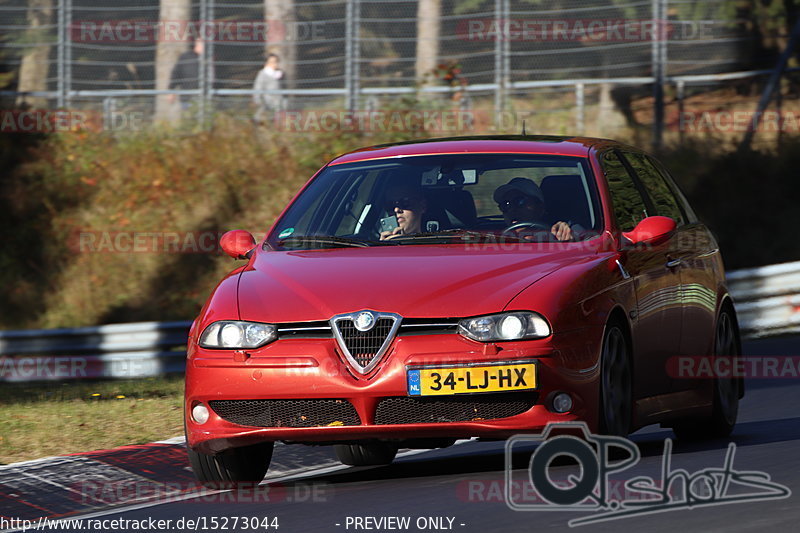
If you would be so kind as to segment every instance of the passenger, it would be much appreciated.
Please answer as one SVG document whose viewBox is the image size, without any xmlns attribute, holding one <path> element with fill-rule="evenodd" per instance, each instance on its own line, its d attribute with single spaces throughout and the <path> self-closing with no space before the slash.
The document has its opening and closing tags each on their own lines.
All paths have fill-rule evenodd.
<svg viewBox="0 0 800 533">
<path fill-rule="evenodd" d="M 574 239 L 573 230 L 568 222 L 558 221 L 551 225 L 547 218 L 544 196 L 540 189 L 532 180 L 522 177 L 515 177 L 507 183 L 497 188 L 494 193 L 493 197 L 503 215 L 508 226 L 523 223 L 535 224 L 545 229 L 550 228 L 550 232 L 560 241 L 569 241 Z M 526 227 L 522 226 L 516 230 L 519 234 L 524 232 Z M 528 235 L 524 237 L 530 240 L 532 236 Z"/>
<path fill-rule="evenodd" d="M 388 188 L 386 196 L 386 210 L 395 215 L 398 226 L 394 230 L 380 232 L 380 239 L 384 240 L 393 238 L 402 235 L 408 235 L 422 232 L 422 224 L 423 216 L 427 209 L 427 202 L 420 189 L 405 185 L 395 185 Z"/>
</svg>

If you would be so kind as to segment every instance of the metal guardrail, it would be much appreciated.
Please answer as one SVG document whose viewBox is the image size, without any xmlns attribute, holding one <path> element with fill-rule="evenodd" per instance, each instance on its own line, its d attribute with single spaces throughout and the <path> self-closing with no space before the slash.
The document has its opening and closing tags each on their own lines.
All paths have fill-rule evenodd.
<svg viewBox="0 0 800 533">
<path fill-rule="evenodd" d="M 109 325 L 68 329 L 13 331 L 0 332 L 0 382 L 53 381 L 69 379 L 96 378 L 138 378 L 183 373 L 185 369 L 185 347 L 191 322 L 150 322 Z"/>
<path fill-rule="evenodd" d="M 729 272 L 727 276 L 729 289 L 734 298 L 742 336 L 746 338 L 758 338 L 800 332 L 800 261 Z"/>
<path fill-rule="evenodd" d="M 183 373 L 185 368 L 185 348 L 190 322 L 146 322 L 66 329 L 15 331 L 0 332 L 0 382 L 54 381 L 58 380 L 88 378 L 138 378 Z M 729 287 L 734 299 L 743 338 L 755 338 L 800 332 L 800 262 L 795 262 L 729 272 L 727 276 Z"/>
</svg>

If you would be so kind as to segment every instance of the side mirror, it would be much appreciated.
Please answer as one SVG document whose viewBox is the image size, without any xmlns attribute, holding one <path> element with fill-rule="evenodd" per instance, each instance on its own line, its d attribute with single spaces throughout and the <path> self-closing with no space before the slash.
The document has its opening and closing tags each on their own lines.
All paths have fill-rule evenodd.
<svg viewBox="0 0 800 533">
<path fill-rule="evenodd" d="M 622 235 L 634 244 L 646 243 L 653 244 L 659 244 L 668 238 L 669 234 L 676 229 L 677 224 L 672 218 L 661 216 L 651 216 L 644 219 L 630 232 L 623 232 Z"/>
<path fill-rule="evenodd" d="M 225 233 L 220 240 L 220 245 L 224 252 L 235 259 L 241 259 L 246 258 L 246 254 L 254 248 L 256 244 L 254 237 L 248 232 L 244 230 L 233 230 Z"/>
</svg>

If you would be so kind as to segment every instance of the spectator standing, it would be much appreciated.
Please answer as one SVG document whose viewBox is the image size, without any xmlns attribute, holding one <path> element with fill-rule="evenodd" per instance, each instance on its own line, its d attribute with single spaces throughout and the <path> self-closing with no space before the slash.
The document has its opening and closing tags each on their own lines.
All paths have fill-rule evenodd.
<svg viewBox="0 0 800 533">
<path fill-rule="evenodd" d="M 255 93 L 253 96 L 253 100 L 257 107 L 254 119 L 256 123 L 261 123 L 268 122 L 274 113 L 283 110 L 283 97 L 275 92 L 281 89 L 284 73 L 279 67 L 280 60 L 276 54 L 269 54 L 263 68 L 259 71 L 254 83 L 253 89 Z"/>
<path fill-rule="evenodd" d="M 169 87 L 170 90 L 196 90 L 200 88 L 201 62 L 204 50 L 204 41 L 198 38 L 194 42 L 192 48 L 179 56 L 178 60 L 172 70 Z M 184 110 L 188 109 L 193 101 L 197 99 L 197 95 L 185 94 L 180 95 L 181 108 Z M 213 66 L 209 66 L 209 86 L 213 85 Z M 169 94 L 169 102 L 175 102 L 176 98 L 176 94 Z"/>
</svg>

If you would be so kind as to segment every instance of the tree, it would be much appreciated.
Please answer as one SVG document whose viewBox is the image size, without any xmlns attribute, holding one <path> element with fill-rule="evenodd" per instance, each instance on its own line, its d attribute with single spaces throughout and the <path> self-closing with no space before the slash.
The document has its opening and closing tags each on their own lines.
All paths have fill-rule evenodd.
<svg viewBox="0 0 800 533">
<path fill-rule="evenodd" d="M 294 87 L 296 83 L 296 73 L 297 48 L 295 43 L 296 35 L 296 14 L 294 0 L 264 0 L 264 6 L 265 20 L 267 24 L 267 41 L 265 45 L 265 56 L 271 53 L 278 55 L 280 59 L 281 67 L 284 72 L 287 87 Z"/>
<path fill-rule="evenodd" d="M 159 32 L 156 53 L 156 90 L 168 90 L 172 71 L 180 55 L 187 50 L 188 42 L 176 42 L 164 37 L 166 32 Z M 187 24 L 191 23 L 191 0 L 160 0 L 159 19 L 162 29 L 165 22 L 183 21 Z M 169 101 L 168 95 L 163 94 L 156 97 L 156 120 L 164 120 L 169 118 L 174 107 Z M 186 35 L 191 37 L 191 32 L 186 31 Z"/>
<path fill-rule="evenodd" d="M 441 23 L 441 0 L 419 0 L 417 14 L 417 41 L 415 71 L 416 80 L 425 84 L 427 75 L 436 68 L 439 55 Z"/>
<path fill-rule="evenodd" d="M 28 46 L 23 53 L 19 74 L 18 92 L 46 91 L 49 66 L 49 58 L 52 40 L 47 33 L 46 26 L 52 23 L 53 13 L 53 0 L 29 0 L 27 15 L 28 29 L 25 33 L 23 39 Z M 26 105 L 43 108 L 47 106 L 46 98 L 21 95 L 17 99 L 17 105 Z"/>
</svg>

